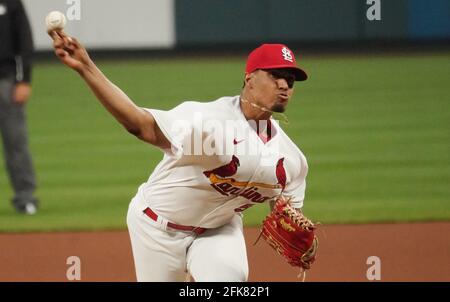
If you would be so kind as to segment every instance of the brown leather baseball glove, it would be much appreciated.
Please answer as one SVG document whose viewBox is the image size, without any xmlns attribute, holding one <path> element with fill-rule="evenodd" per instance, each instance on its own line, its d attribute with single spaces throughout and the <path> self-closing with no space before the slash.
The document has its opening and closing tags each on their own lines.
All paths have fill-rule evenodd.
<svg viewBox="0 0 450 302">
<path fill-rule="evenodd" d="M 301 211 L 294 208 L 290 205 L 289 199 L 280 196 L 276 202 L 271 213 L 264 219 L 260 236 L 264 238 L 267 243 L 286 259 L 289 264 L 300 267 L 303 271 L 309 269 L 316 258 L 316 254 L 318 246 L 318 239 L 314 232 L 316 225 L 303 215 Z"/>
</svg>

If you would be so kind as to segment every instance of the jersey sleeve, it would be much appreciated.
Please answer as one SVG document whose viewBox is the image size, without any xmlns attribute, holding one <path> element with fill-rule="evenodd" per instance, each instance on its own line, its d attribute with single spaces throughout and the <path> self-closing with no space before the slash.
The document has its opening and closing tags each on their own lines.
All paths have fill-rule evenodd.
<svg viewBox="0 0 450 302">
<path fill-rule="evenodd" d="M 295 208 L 302 208 L 305 197 L 306 185 L 306 178 L 308 171 L 308 167 L 306 159 L 304 155 L 300 153 L 300 160 L 301 164 L 300 171 L 292 181 L 288 183 L 284 191 L 284 195 L 292 197 L 291 205 Z"/>
<path fill-rule="evenodd" d="M 28 17 L 21 1 L 17 1 L 17 6 L 15 10 L 12 15 L 12 19 L 13 41 L 16 65 L 16 82 L 31 82 L 31 78 L 32 60 L 34 48 L 33 44 L 32 33 Z"/>
<path fill-rule="evenodd" d="M 197 106 L 195 106 L 194 102 L 185 102 L 168 111 L 155 109 L 143 108 L 152 115 L 162 132 L 171 144 L 171 149 L 163 149 L 163 152 L 168 155 L 176 156 L 180 156 L 182 155 L 187 144 L 189 145 L 196 130 L 195 124 L 201 122 L 197 119 L 201 119 L 201 115 L 195 113 L 199 113 Z"/>
</svg>

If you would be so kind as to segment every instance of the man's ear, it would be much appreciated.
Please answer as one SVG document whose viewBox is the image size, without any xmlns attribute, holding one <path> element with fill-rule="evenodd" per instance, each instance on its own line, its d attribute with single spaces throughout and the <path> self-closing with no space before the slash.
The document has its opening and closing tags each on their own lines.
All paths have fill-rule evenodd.
<svg viewBox="0 0 450 302">
<path fill-rule="evenodd" d="M 246 73 L 244 77 L 244 86 L 246 86 L 250 88 L 251 86 L 251 80 L 253 77 L 253 73 Z"/>
</svg>

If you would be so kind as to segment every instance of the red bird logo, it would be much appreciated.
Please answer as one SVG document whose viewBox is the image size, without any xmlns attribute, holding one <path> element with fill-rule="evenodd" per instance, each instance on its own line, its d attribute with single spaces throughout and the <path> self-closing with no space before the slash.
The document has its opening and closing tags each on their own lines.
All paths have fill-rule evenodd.
<svg viewBox="0 0 450 302">
<path fill-rule="evenodd" d="M 282 188 L 282 192 L 284 191 L 286 184 L 286 172 L 284 166 L 283 167 L 284 158 L 280 158 L 282 159 L 279 159 L 276 165 L 276 175 L 278 182 L 279 186 L 280 184 Z"/>
<path fill-rule="evenodd" d="M 224 178 L 225 177 L 229 177 L 235 174 L 236 174 L 237 170 L 240 165 L 239 159 L 235 156 L 233 154 L 231 161 L 227 164 L 209 171 L 205 171 L 203 172 L 205 176 L 209 178 L 211 174 L 214 174 Z"/>
</svg>

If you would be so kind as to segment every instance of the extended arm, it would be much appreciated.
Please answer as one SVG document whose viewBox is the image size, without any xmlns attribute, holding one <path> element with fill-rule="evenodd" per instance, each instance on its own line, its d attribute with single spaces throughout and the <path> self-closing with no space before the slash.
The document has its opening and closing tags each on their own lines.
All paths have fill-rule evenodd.
<svg viewBox="0 0 450 302">
<path fill-rule="evenodd" d="M 144 141 L 164 149 L 170 148 L 171 144 L 161 131 L 152 115 L 136 105 L 124 92 L 110 81 L 99 69 L 90 58 L 85 48 L 74 38 L 68 37 L 65 33 L 58 31 L 52 31 L 48 33 L 54 41 L 53 45 L 55 53 L 64 64 L 77 71 L 90 88 L 97 98 L 108 111 L 132 134 Z"/>
</svg>

